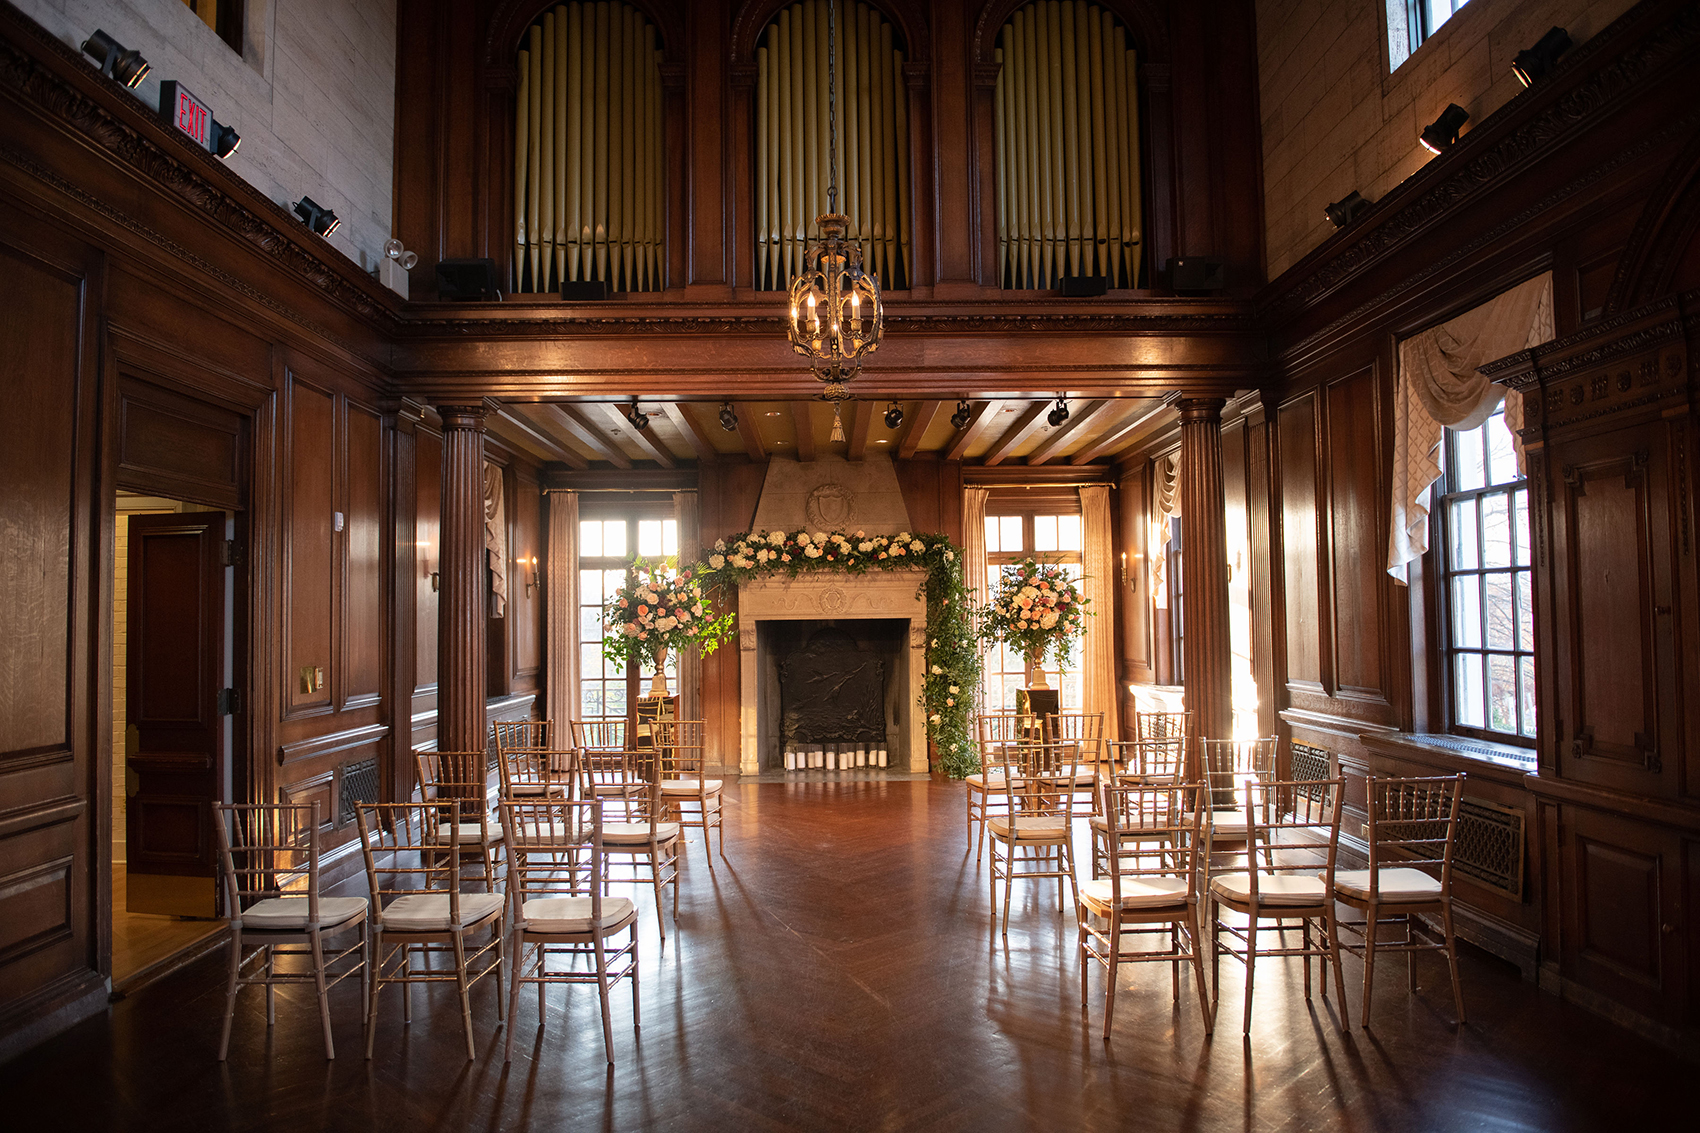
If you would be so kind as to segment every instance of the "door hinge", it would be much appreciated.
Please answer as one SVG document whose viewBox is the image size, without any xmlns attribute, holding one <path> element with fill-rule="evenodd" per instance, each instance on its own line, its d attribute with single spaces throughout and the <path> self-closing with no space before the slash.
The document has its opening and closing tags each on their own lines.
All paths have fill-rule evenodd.
<svg viewBox="0 0 1700 1133">
<path fill-rule="evenodd" d="M 240 693 L 236 688 L 224 688 L 219 691 L 217 701 L 217 707 L 219 715 L 235 715 L 241 711 Z"/>
<path fill-rule="evenodd" d="M 239 564 L 241 558 L 239 544 L 234 540 L 224 540 L 221 546 L 221 566 L 234 566 Z"/>
</svg>

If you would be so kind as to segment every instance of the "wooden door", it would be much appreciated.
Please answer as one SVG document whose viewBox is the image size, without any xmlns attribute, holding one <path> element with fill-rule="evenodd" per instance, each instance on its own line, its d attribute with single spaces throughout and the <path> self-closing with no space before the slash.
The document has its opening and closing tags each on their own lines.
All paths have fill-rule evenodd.
<svg viewBox="0 0 1700 1133">
<path fill-rule="evenodd" d="M 216 915 L 214 841 L 209 804 L 219 797 L 228 755 L 224 715 L 231 705 L 221 694 L 227 685 L 225 519 L 223 511 L 131 516 L 129 523 L 126 733 L 127 791 L 127 901 L 129 911 L 208 917 Z"/>
</svg>

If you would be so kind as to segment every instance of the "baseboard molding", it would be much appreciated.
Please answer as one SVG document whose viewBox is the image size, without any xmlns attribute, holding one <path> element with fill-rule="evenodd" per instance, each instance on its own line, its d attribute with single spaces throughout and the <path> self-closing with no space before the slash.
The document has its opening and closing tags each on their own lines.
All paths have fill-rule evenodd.
<svg viewBox="0 0 1700 1133">
<path fill-rule="evenodd" d="M 91 968 L 48 984 L 35 994 L 10 1006 L 0 1019 L 0 1063 L 4 1063 L 90 1017 L 105 1010 L 109 1000 L 109 981 Z"/>
</svg>

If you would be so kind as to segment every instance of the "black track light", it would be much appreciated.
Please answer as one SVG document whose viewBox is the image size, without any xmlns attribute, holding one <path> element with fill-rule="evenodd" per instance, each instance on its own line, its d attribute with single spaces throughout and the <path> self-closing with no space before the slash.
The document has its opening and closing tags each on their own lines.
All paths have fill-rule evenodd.
<svg viewBox="0 0 1700 1133">
<path fill-rule="evenodd" d="M 953 427 L 960 430 L 966 427 L 971 415 L 971 405 L 966 399 L 961 399 L 957 404 L 956 410 L 951 417 L 950 421 Z"/>
<path fill-rule="evenodd" d="M 719 412 L 719 423 L 726 432 L 734 432 L 738 430 L 739 422 L 737 415 L 730 401 L 722 403 Z"/>
<path fill-rule="evenodd" d="M 1528 87 L 1546 75 L 1555 65 L 1558 58 L 1573 45 L 1565 28 L 1554 26 L 1532 47 L 1515 55 L 1512 70 L 1524 87 Z"/>
<path fill-rule="evenodd" d="M 1069 419 L 1070 413 L 1066 399 L 1060 396 L 1055 405 L 1047 416 L 1047 421 L 1052 428 L 1059 427 Z"/>
<path fill-rule="evenodd" d="M 334 212 L 319 205 L 308 197 L 304 196 L 293 205 L 293 211 L 314 233 L 328 238 L 341 224 Z"/>
<path fill-rule="evenodd" d="M 227 159 L 238 150 L 241 142 L 240 136 L 232 127 L 220 123 L 214 118 L 212 123 L 209 147 L 214 154 L 221 159 Z"/>
<path fill-rule="evenodd" d="M 649 426 L 650 416 L 639 409 L 638 403 L 634 401 L 626 414 L 626 418 L 636 430 L 643 431 Z"/>
<path fill-rule="evenodd" d="M 1358 190 L 1354 190 L 1344 198 L 1325 207 L 1325 216 L 1338 228 L 1344 228 L 1363 212 L 1369 208 L 1372 202 L 1362 197 Z"/>
<path fill-rule="evenodd" d="M 130 88 L 138 86 L 151 69 L 151 65 L 142 57 L 139 51 L 126 49 L 103 30 L 96 30 L 81 46 L 81 50 L 91 56 L 99 65 L 102 74 Z"/>
<path fill-rule="evenodd" d="M 1455 103 L 1450 103 L 1440 117 L 1422 130 L 1419 140 L 1423 146 L 1435 154 L 1440 154 L 1457 142 L 1460 128 L 1469 120 L 1469 113 Z"/>
<path fill-rule="evenodd" d="M 888 429 L 895 430 L 902 425 L 904 418 L 904 413 L 901 407 L 895 402 L 891 402 L 884 416 L 884 420 Z"/>
</svg>

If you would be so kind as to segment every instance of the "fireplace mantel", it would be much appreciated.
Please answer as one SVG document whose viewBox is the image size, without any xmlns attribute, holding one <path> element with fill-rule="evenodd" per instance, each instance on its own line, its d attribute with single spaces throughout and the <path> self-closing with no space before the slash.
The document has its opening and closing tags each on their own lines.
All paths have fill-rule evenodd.
<svg viewBox="0 0 1700 1133">
<path fill-rule="evenodd" d="M 923 692 L 927 617 L 925 594 L 926 570 L 901 569 L 855 575 L 832 572 L 811 572 L 795 578 L 761 577 L 739 585 L 737 627 L 740 652 L 740 772 L 751 776 L 760 772 L 757 643 L 756 623 L 770 620 L 859 619 L 903 619 L 908 620 L 907 695 L 901 698 L 899 726 L 907 741 L 906 764 L 894 758 L 896 770 L 923 771 L 927 770 L 925 721 L 918 703 Z"/>
</svg>

